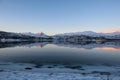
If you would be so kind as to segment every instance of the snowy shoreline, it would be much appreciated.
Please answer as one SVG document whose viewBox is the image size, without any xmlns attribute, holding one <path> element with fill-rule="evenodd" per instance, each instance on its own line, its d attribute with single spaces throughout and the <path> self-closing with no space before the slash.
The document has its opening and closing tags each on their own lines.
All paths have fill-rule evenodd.
<svg viewBox="0 0 120 80">
<path fill-rule="evenodd" d="M 42 65 L 38 66 L 34 64 L 20 63 L 9 63 L 1 62 L 0 65 L 0 80 L 120 80 L 120 66 L 113 66 L 97 65 L 59 65 L 59 64 L 57 65 L 53 64 L 55 65 L 50 64 L 52 65 Z"/>
</svg>

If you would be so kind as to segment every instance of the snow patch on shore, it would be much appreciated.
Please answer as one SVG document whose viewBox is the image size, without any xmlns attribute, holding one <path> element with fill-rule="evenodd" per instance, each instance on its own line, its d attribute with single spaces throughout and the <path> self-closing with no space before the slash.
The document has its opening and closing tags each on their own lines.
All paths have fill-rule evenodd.
<svg viewBox="0 0 120 80">
<path fill-rule="evenodd" d="M 56 66 L 50 65 L 44 65 L 38 66 L 34 64 L 18 63 L 0 63 L 0 80 L 120 80 L 120 66 L 113 66 L 97 65 L 54 65 Z"/>
</svg>

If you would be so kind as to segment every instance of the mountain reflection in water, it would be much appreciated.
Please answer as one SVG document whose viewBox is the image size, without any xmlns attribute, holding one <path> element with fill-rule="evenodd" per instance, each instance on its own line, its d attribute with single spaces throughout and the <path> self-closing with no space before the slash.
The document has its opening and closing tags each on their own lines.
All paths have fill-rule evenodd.
<svg viewBox="0 0 120 80">
<path fill-rule="evenodd" d="M 38 65 L 43 64 L 62 64 L 103 64 L 116 65 L 120 65 L 120 46 L 120 42 L 116 42 L 118 41 L 114 42 L 106 42 L 102 43 L 88 42 L 72 43 L 64 42 L 31 42 L 11 43 L 0 43 L 0 61 L 7 62 L 12 62 L 29 63 L 33 63 Z"/>
<path fill-rule="evenodd" d="M 76 48 L 80 48 L 80 50 L 91 49 L 95 49 L 93 48 L 97 49 L 102 50 L 107 50 L 116 51 L 120 50 L 120 42 L 109 42 L 99 43 L 87 42 L 75 43 L 61 42 L 62 43 L 58 42 L 60 43 L 56 42 L 16 42 L 12 43 L 0 43 L 0 48 L 15 47 L 30 48 L 34 47 L 41 48 L 42 48 L 48 44 L 52 44 L 63 47 Z"/>
</svg>

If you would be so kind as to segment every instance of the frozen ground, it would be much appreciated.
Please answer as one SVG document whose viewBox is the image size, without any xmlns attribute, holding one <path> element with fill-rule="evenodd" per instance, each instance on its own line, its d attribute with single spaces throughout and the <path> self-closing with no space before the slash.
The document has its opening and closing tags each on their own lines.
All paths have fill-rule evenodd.
<svg viewBox="0 0 120 80">
<path fill-rule="evenodd" d="M 0 80 L 120 80 L 120 67 L 118 66 L 111 66 L 105 65 L 107 66 L 99 65 L 56 65 L 58 64 L 51 65 L 53 64 L 49 65 L 38 65 L 40 66 L 32 64 L 18 63 L 0 63 Z"/>
</svg>

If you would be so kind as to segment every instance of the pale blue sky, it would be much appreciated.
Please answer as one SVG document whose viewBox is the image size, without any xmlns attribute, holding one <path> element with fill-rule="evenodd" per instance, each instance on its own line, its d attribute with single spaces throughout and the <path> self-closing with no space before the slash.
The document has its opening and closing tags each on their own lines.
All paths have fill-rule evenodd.
<svg viewBox="0 0 120 80">
<path fill-rule="evenodd" d="M 6 31 L 19 32 L 44 32 L 50 35 L 52 34 L 68 32 L 87 31 L 89 30 L 96 31 L 113 30 L 111 29 L 120 30 L 120 0 L 0 0 L 0 30 Z"/>
</svg>

